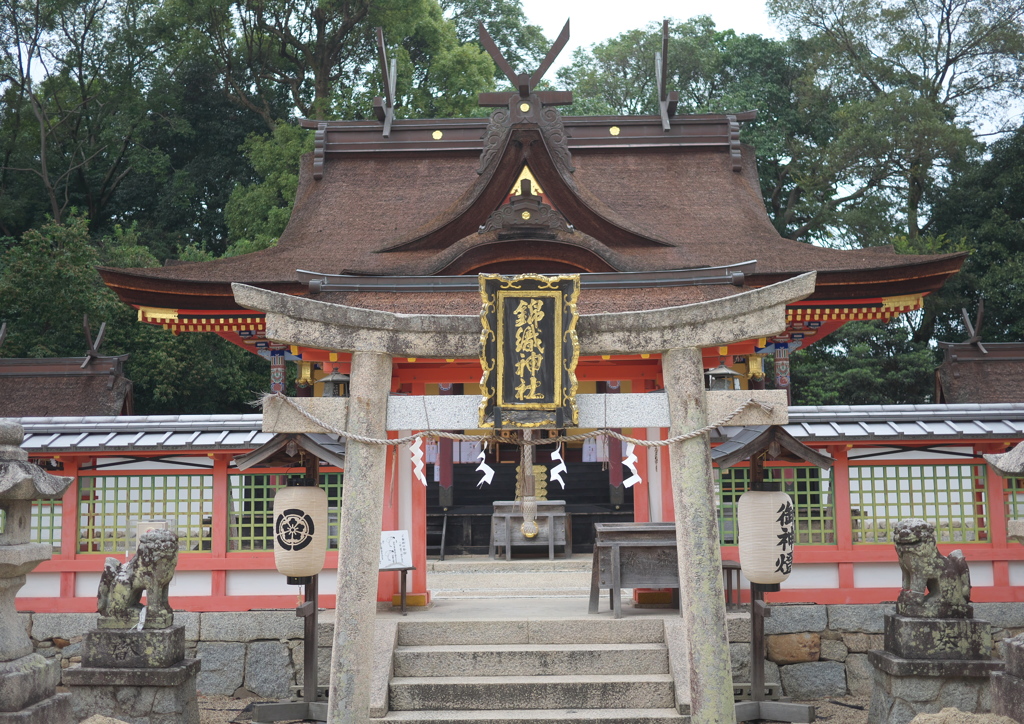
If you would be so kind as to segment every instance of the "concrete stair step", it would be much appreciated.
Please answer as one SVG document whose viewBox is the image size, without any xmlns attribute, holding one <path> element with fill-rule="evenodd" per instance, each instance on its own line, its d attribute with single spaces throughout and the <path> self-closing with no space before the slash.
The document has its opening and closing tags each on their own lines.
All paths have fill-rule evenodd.
<svg viewBox="0 0 1024 724">
<path fill-rule="evenodd" d="M 394 673 L 396 677 L 469 676 L 485 676 L 499 671 L 509 676 L 538 676 L 587 674 L 598 675 L 669 674 L 667 648 L 664 644 L 644 643 L 640 644 L 550 644 L 456 645 L 400 647 L 395 650 Z"/>
<path fill-rule="evenodd" d="M 674 685 L 670 675 L 598 675 L 467 677 L 406 677 L 393 679 L 390 688 L 390 711 L 445 710 L 473 710 L 484 702 L 496 709 L 552 709 L 556 708 L 599 709 L 646 709 L 669 708 L 675 706 Z"/>
<path fill-rule="evenodd" d="M 588 595 L 590 588 L 591 575 L 589 571 L 566 570 L 560 571 L 489 571 L 437 573 L 428 574 L 428 585 L 433 595 L 444 597 L 447 593 L 480 592 L 489 596 L 504 596 L 508 594 L 527 594 L 537 596 L 550 596 L 567 591 L 577 595 Z"/>
<path fill-rule="evenodd" d="M 689 715 L 682 715 L 670 708 L 651 709 L 551 709 L 527 710 L 404 711 L 389 713 L 383 718 L 370 721 L 384 723 L 392 722 L 410 724 L 433 722 L 477 722 L 481 724 L 545 724 L 549 723 L 566 724 L 586 724 L 593 721 L 602 724 L 687 724 L 690 720 Z"/>
<path fill-rule="evenodd" d="M 601 618 L 561 619 L 452 621 L 402 621 L 399 627 L 398 646 L 489 645 L 532 644 L 623 644 L 664 643 L 664 621 L 659 618 L 637 618 L 614 619 Z"/>
<path fill-rule="evenodd" d="M 445 561 L 427 560 L 427 576 L 434 575 L 476 573 L 508 573 L 531 572 L 539 573 L 558 572 L 581 572 L 589 574 L 592 566 L 592 554 L 575 554 L 572 558 L 566 559 L 559 554 L 554 560 L 549 560 L 546 555 L 542 557 L 514 557 L 509 562 L 501 558 L 491 559 L 486 556 L 461 556 L 449 557 Z"/>
</svg>

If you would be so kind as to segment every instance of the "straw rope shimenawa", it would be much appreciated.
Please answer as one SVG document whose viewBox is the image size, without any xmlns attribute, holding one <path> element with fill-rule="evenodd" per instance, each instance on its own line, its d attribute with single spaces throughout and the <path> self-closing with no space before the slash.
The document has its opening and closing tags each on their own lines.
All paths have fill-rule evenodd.
<svg viewBox="0 0 1024 724">
<path fill-rule="evenodd" d="M 561 442 L 575 442 L 595 437 L 606 436 L 642 447 L 662 447 L 698 437 L 727 424 L 748 407 L 755 406 L 769 414 L 775 406 L 750 399 L 745 401 L 729 414 L 717 421 L 696 430 L 663 440 L 646 440 L 636 439 L 608 429 L 601 429 L 574 435 L 565 435 L 552 438 L 538 438 L 531 440 L 510 440 L 492 435 L 472 435 L 432 430 L 421 431 L 403 438 L 391 439 L 375 439 L 338 429 L 316 417 L 282 393 L 268 393 L 262 397 L 261 402 L 264 408 L 271 399 L 281 400 L 311 422 L 329 432 L 346 439 L 373 445 L 400 445 L 409 443 L 419 438 L 442 438 L 470 442 L 498 442 L 505 444 L 529 445 L 533 446 Z"/>
</svg>

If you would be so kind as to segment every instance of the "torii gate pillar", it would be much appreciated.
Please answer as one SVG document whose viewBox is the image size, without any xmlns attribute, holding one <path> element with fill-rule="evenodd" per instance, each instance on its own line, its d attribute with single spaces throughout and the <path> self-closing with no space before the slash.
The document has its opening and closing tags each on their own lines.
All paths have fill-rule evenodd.
<svg viewBox="0 0 1024 724">
<path fill-rule="evenodd" d="M 721 553 L 715 502 L 716 496 L 708 436 L 704 435 L 670 445 L 670 467 L 675 514 L 679 577 L 680 616 L 684 619 L 689 656 L 691 716 L 692 722 L 718 722 L 735 721 L 728 635 L 722 638 L 727 626 L 721 567 Z M 663 374 L 671 421 L 669 438 L 702 428 L 707 424 L 702 355 L 700 348 L 668 349 L 663 355 Z"/>
<path fill-rule="evenodd" d="M 334 637 L 332 652 L 332 690 L 328 705 L 328 721 L 349 724 L 365 721 L 370 705 L 370 685 L 373 663 L 373 638 L 379 558 L 379 541 L 385 493 L 386 447 L 348 440 L 346 444 L 345 479 L 354 483 L 343 486 L 338 555 L 339 559 Z M 346 428 L 349 432 L 376 439 L 386 438 L 386 409 L 392 374 L 392 359 L 389 355 L 370 352 L 354 352 L 352 357 Z"/>
</svg>

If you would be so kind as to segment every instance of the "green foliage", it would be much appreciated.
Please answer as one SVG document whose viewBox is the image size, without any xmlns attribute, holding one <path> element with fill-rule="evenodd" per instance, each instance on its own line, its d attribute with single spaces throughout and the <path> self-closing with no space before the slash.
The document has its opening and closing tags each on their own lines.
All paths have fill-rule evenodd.
<svg viewBox="0 0 1024 724">
<path fill-rule="evenodd" d="M 938 363 L 937 353 L 926 345 L 912 342 L 908 328 L 898 320 L 887 324 L 879 322 L 849 322 L 824 340 L 791 354 L 793 405 L 875 404 L 911 404 L 931 401 L 934 389 L 934 370 Z"/>
<path fill-rule="evenodd" d="M 907 236 L 912 238 L 929 231 L 927 198 L 949 165 L 958 162 L 975 144 L 971 124 L 1000 118 L 1005 102 L 1019 92 L 1024 71 L 1024 35 L 1019 31 L 1024 17 L 1024 2 L 1017 0 L 849 0 L 768 0 L 769 13 L 807 46 L 806 72 L 816 88 L 826 88 L 843 102 L 830 117 L 836 129 L 828 144 L 816 150 L 826 167 L 845 174 L 835 193 L 852 197 L 835 205 L 836 194 L 822 204 L 822 211 L 842 212 L 841 205 L 858 207 L 862 200 L 873 198 L 889 202 L 874 204 L 879 216 L 867 227 L 885 230 L 885 215 L 895 216 Z M 845 225 L 842 213 L 836 214 L 830 223 L 853 236 L 858 227 Z M 877 244 L 878 238 L 858 239 L 851 240 Z"/>
<path fill-rule="evenodd" d="M 532 73 L 540 64 L 550 45 L 538 26 L 529 24 L 523 10 L 521 0 L 439 0 L 445 17 L 452 20 L 459 43 L 478 43 L 478 22 L 483 22 L 487 30 L 514 70 Z M 493 70 L 495 81 L 506 81 L 504 74 L 496 66 Z"/>
<path fill-rule="evenodd" d="M 71 216 L 66 224 L 48 223 L 39 229 L 26 232 L 18 243 L 7 250 L 0 261 L 0 297 L 3 301 L 2 318 L 8 325 L 8 336 L 0 352 L 3 357 L 31 357 L 82 356 L 87 349 L 82 329 L 83 314 L 88 314 L 95 332 L 100 322 L 116 317 L 124 308 L 115 295 L 103 285 L 95 268 L 100 256 L 91 244 L 86 219 L 81 216 Z"/>
<path fill-rule="evenodd" d="M 958 341 L 968 336 L 961 319 L 961 309 L 966 308 L 973 320 L 980 298 L 984 298 L 985 316 L 981 332 L 984 340 L 995 342 L 1024 340 L 1024 127 L 991 145 L 988 159 L 974 158 L 953 167 L 949 186 L 936 191 L 931 200 L 935 210 L 933 228 L 972 252 L 960 273 L 940 291 L 928 297 L 935 307 L 934 334 L 939 340 Z"/>
</svg>

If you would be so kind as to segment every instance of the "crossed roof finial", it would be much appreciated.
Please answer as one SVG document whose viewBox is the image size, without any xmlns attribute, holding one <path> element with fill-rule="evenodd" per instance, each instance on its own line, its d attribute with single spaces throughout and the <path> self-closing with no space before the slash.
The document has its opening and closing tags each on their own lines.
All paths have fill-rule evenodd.
<svg viewBox="0 0 1024 724">
<path fill-rule="evenodd" d="M 514 96 L 525 99 L 529 97 L 561 51 L 567 43 L 570 36 L 570 24 L 568 19 L 563 28 L 538 68 L 532 74 L 518 73 L 511 66 L 487 31 L 483 23 L 478 23 L 481 44 L 492 58 L 497 66 L 506 76 L 516 89 L 516 94 L 498 93 L 480 93 L 480 104 L 486 106 L 504 105 Z M 541 99 L 543 105 L 567 105 L 572 103 L 572 92 L 546 92 Z"/>
</svg>

